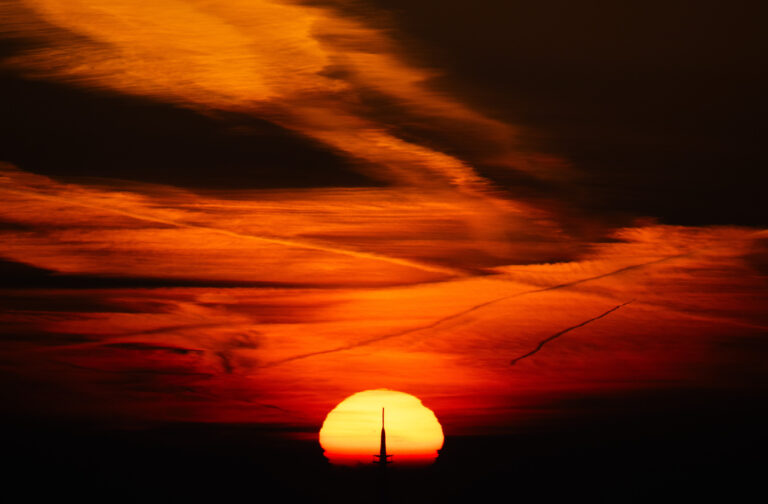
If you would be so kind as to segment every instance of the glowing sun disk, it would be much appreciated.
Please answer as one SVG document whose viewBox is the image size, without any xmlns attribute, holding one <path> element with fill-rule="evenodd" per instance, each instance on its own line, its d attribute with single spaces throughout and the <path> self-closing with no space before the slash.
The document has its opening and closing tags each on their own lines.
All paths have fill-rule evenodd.
<svg viewBox="0 0 768 504">
<path fill-rule="evenodd" d="M 393 460 L 405 463 L 430 463 L 437 457 L 437 451 L 442 447 L 444 439 L 442 429 L 434 413 L 422 404 L 418 398 L 412 395 L 387 389 L 361 391 L 346 398 L 328 413 L 319 434 L 319 441 L 331 463 L 340 464 L 371 463 L 374 454 L 379 452 L 382 408 L 386 409 L 386 428 L 387 452 L 393 455 Z"/>
</svg>

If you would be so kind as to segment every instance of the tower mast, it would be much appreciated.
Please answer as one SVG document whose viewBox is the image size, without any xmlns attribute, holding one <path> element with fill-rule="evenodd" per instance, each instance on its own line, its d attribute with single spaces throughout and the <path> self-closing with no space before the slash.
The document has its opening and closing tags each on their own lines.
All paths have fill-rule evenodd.
<svg viewBox="0 0 768 504">
<path fill-rule="evenodd" d="M 380 449 L 380 453 L 374 456 L 377 460 L 374 461 L 375 464 L 379 464 L 381 467 L 385 467 L 387 464 L 391 463 L 391 459 L 392 455 L 388 455 L 386 451 L 386 443 L 385 420 L 385 410 L 386 409 L 382 408 L 382 423 L 381 434 Z"/>
</svg>

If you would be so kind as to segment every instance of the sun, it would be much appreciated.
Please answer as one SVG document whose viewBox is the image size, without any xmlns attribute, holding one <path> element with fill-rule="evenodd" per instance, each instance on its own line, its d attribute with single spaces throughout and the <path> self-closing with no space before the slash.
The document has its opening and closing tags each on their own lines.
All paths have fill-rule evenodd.
<svg viewBox="0 0 768 504">
<path fill-rule="evenodd" d="M 434 461 L 444 441 L 442 428 L 435 414 L 416 397 L 406 393 L 385 389 L 378 389 L 359 392 L 347 397 L 328 413 L 319 434 L 319 441 L 329 461 L 334 464 L 346 465 L 367 464 L 374 460 L 373 455 L 379 453 L 382 409 L 386 411 L 386 434 L 387 452 L 393 455 L 393 462 L 406 465 L 417 464 L 427 464 Z"/>
</svg>

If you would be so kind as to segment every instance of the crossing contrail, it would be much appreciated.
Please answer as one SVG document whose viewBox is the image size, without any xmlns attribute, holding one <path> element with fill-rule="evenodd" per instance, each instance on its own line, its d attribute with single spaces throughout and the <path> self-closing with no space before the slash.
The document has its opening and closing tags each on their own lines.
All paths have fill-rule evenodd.
<svg viewBox="0 0 768 504">
<path fill-rule="evenodd" d="M 352 349 L 368 345 L 389 339 L 419 332 L 437 327 L 447 322 L 454 320 L 491 305 L 507 300 L 532 294 L 541 293 L 576 286 L 584 283 L 609 277 L 637 269 L 690 255 L 690 253 L 677 254 L 646 262 L 620 268 L 603 274 L 551 286 L 534 289 L 493 299 L 470 307 L 466 309 L 444 317 L 425 325 L 399 331 L 323 350 L 301 354 L 279 360 L 266 363 L 258 367 L 271 367 L 298 360 Z M 585 324 L 602 317 L 631 302 L 630 301 L 612 309 L 595 319 L 588 320 Z M 582 326 L 580 325 L 567 330 L 571 330 Z"/>
</svg>

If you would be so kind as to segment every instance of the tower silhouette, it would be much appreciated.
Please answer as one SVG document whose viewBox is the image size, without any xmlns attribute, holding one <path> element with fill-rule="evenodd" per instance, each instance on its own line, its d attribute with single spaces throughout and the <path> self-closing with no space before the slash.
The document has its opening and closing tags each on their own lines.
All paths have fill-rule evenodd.
<svg viewBox="0 0 768 504">
<path fill-rule="evenodd" d="M 382 408 L 382 424 L 381 433 L 380 450 L 379 454 L 373 456 L 378 460 L 374 460 L 374 463 L 384 467 L 388 464 L 392 463 L 391 459 L 392 455 L 388 455 L 386 452 L 386 443 L 385 420 L 385 408 Z"/>
</svg>

